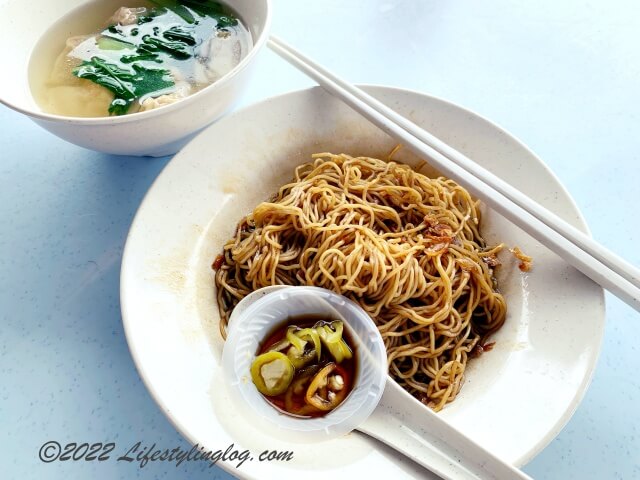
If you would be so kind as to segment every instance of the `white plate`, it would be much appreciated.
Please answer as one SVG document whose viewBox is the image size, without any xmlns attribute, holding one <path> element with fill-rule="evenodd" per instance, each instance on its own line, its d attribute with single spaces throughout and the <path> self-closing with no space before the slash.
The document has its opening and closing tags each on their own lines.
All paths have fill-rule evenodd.
<svg viewBox="0 0 640 480">
<path fill-rule="evenodd" d="M 125 248 L 121 278 L 122 315 L 129 345 L 143 380 L 166 415 L 189 440 L 216 451 L 230 444 L 253 451 L 255 459 L 235 469 L 236 461 L 222 465 L 235 475 L 250 478 L 299 479 L 303 469 L 305 479 L 357 478 L 368 473 L 396 479 L 426 475 L 416 464 L 358 432 L 316 446 L 284 444 L 253 428 L 228 400 L 219 367 L 223 342 L 220 336 L 211 264 L 240 218 L 289 179 L 295 166 L 308 160 L 311 153 L 323 151 L 383 157 L 391 150 L 395 142 L 318 87 L 269 99 L 231 115 L 205 130 L 171 161 L 148 192 L 134 220 Z M 484 235 L 490 241 L 517 245 L 534 257 L 534 269 L 523 275 L 508 253 L 500 273 L 501 288 L 510 308 L 506 324 L 495 336 L 496 348 L 471 363 L 461 395 L 440 414 L 462 431 L 508 461 L 520 465 L 529 460 L 555 436 L 574 412 L 590 381 L 602 339 L 604 319 L 603 290 L 498 215 L 487 210 L 484 220 Z M 506 132 L 473 113 L 446 102 L 419 93 L 384 87 L 367 87 L 368 91 L 585 231 L 585 223 L 567 192 L 538 158 Z M 293 461 L 259 463 L 258 454 L 267 448 L 294 451 Z M 416 160 L 402 151 L 400 157 L 410 163 Z"/>
</svg>

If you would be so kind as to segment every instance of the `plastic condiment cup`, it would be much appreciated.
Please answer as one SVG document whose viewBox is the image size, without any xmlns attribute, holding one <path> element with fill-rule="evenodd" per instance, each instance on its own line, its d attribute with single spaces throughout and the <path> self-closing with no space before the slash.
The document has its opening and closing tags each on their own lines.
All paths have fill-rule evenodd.
<svg viewBox="0 0 640 480">
<path fill-rule="evenodd" d="M 357 304 L 342 296 L 325 289 L 314 287 L 282 287 L 254 297 L 248 305 L 232 317 L 223 352 L 222 366 L 232 401 L 245 406 L 243 410 L 260 429 L 275 437 L 294 442 L 316 442 L 341 436 L 353 430 L 366 420 L 376 407 L 383 393 L 387 377 L 387 358 L 382 337 L 369 315 Z M 287 320 L 307 316 L 322 317 L 328 320 L 342 320 L 352 340 L 356 357 L 356 374 L 352 390 L 339 406 L 322 417 L 312 418 L 301 418 L 281 412 L 261 395 L 251 380 L 250 367 L 258 352 L 261 344 L 275 327 L 282 325 Z"/>
</svg>

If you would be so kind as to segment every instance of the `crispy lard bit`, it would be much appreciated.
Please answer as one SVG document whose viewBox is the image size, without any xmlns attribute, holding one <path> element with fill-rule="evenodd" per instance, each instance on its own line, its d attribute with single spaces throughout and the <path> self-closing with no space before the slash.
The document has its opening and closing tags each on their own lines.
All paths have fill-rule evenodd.
<svg viewBox="0 0 640 480">
<path fill-rule="evenodd" d="M 501 261 L 497 258 L 495 254 L 491 254 L 493 255 L 486 256 L 482 256 L 481 259 L 484 263 L 491 267 L 495 267 L 501 265 Z"/>
<path fill-rule="evenodd" d="M 426 215 L 423 220 L 423 223 L 426 227 L 426 233 L 427 235 L 440 238 L 445 237 L 451 237 L 453 233 L 451 228 L 449 225 L 438 222 L 437 218 L 431 215 Z"/>
<path fill-rule="evenodd" d="M 491 343 L 487 343 L 482 346 L 484 352 L 487 352 L 492 350 L 496 343 L 497 342 L 489 342 Z"/>
<path fill-rule="evenodd" d="M 472 358 L 476 358 L 480 356 L 484 351 L 484 350 L 482 346 L 483 345 L 477 344 L 473 349 L 471 352 L 471 356 Z"/>
<path fill-rule="evenodd" d="M 483 344 L 485 345 L 477 344 L 471 352 L 471 356 L 472 358 L 476 358 L 483 354 L 484 352 L 488 352 L 492 350 L 495 345 L 495 342 L 491 342 L 487 343 Z"/>
</svg>

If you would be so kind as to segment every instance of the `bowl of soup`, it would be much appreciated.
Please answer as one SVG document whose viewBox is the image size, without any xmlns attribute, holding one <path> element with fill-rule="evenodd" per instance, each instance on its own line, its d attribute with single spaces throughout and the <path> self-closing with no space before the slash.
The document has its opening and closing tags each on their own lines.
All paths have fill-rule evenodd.
<svg viewBox="0 0 640 480">
<path fill-rule="evenodd" d="M 0 18 L 0 42 L 12 46 L 3 53 L 6 64 L 0 80 L 0 102 L 28 116 L 41 126 L 63 139 L 89 149 L 117 155 L 156 156 L 174 153 L 200 130 L 223 115 L 231 109 L 247 85 L 256 56 L 267 40 L 270 23 L 270 0 L 55 0 L 33 3 L 27 10 L 23 2 L 11 0 L 3 2 L 3 14 Z"/>
</svg>

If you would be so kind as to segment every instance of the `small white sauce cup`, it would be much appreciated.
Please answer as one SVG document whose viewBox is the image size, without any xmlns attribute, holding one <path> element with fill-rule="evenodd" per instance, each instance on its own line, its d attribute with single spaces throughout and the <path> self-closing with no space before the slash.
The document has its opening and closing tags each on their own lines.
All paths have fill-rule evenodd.
<svg viewBox="0 0 640 480">
<path fill-rule="evenodd" d="M 232 316 L 223 352 L 222 366 L 231 399 L 241 405 L 252 423 L 269 435 L 291 442 L 317 442 L 343 435 L 353 430 L 366 420 L 376 407 L 383 393 L 387 377 L 387 362 L 386 351 L 381 335 L 369 315 L 357 304 L 342 296 L 325 289 L 314 287 L 281 287 L 255 296 Z M 250 367 L 257 354 L 261 344 L 275 327 L 283 324 L 286 320 L 305 316 L 324 317 L 328 320 L 342 320 L 354 345 L 357 364 L 356 373 L 352 390 L 344 401 L 335 409 L 324 416 L 316 418 L 299 418 L 281 412 L 261 395 L 251 380 Z"/>
</svg>

